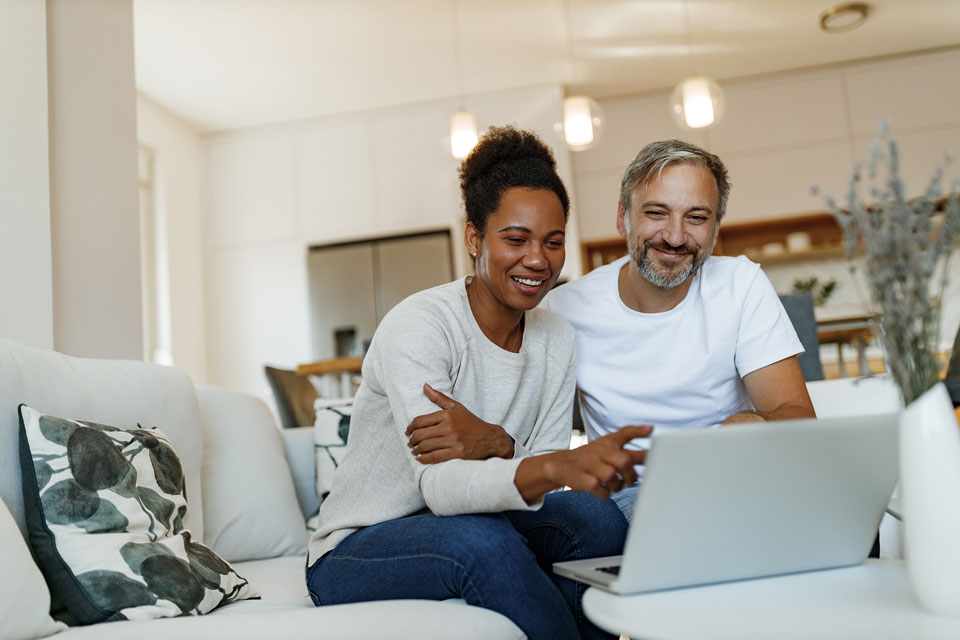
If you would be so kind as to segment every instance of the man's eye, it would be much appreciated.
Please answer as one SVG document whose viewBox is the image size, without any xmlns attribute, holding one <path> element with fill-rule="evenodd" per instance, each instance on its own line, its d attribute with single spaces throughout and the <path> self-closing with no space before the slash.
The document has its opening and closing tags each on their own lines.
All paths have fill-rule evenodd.
<svg viewBox="0 0 960 640">
<path fill-rule="evenodd" d="M 645 214 L 652 217 L 661 217 L 665 215 L 665 212 L 661 211 L 652 210 L 650 211 L 646 211 Z"/>
<path fill-rule="evenodd" d="M 706 222 L 709 218 L 706 216 L 691 216 L 690 219 L 692 222 L 698 224 Z"/>
</svg>

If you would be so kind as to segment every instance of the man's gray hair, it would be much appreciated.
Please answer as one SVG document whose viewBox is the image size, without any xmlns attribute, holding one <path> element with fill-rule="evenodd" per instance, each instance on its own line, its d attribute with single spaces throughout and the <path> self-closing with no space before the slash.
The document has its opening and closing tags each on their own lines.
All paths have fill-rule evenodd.
<svg viewBox="0 0 960 640">
<path fill-rule="evenodd" d="M 645 184 L 655 176 L 659 177 L 663 170 L 672 163 L 693 162 L 706 167 L 714 176 L 718 190 L 719 200 L 716 220 L 721 220 L 725 212 L 730 189 L 727 169 L 718 157 L 693 144 L 681 140 L 673 139 L 650 143 L 641 150 L 626 169 L 621 180 L 621 184 L 619 204 L 629 219 L 632 191 L 641 183 Z"/>
</svg>

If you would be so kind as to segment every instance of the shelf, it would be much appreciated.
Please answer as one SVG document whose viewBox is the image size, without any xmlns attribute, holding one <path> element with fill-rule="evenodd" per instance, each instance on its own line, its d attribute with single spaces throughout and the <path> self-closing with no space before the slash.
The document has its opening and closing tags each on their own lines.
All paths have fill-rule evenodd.
<svg viewBox="0 0 960 640">
<path fill-rule="evenodd" d="M 783 253 L 775 254 L 752 253 L 746 254 L 751 260 L 763 265 L 771 265 L 814 260 L 821 260 L 845 257 L 843 245 L 831 245 L 833 244 L 820 247 L 815 247 L 802 251 L 787 251 Z"/>
<path fill-rule="evenodd" d="M 746 255 L 752 260 L 765 265 L 784 264 L 809 260 L 819 260 L 843 257 L 843 235 L 832 214 L 823 211 L 792 216 L 757 220 L 722 222 L 720 228 L 714 254 L 731 256 Z M 584 274 L 601 265 L 608 264 L 626 253 L 626 243 L 622 238 L 613 237 L 581 242 Z M 786 249 L 787 236 L 796 232 L 803 232 L 809 236 L 810 248 L 799 251 L 790 251 Z M 762 246 L 777 242 L 786 248 L 782 253 L 761 253 Z"/>
</svg>

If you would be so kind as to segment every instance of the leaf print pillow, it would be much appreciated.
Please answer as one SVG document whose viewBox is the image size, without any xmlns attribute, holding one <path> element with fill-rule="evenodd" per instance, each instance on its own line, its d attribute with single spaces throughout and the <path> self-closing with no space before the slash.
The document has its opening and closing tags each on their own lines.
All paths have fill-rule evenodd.
<svg viewBox="0 0 960 640">
<path fill-rule="evenodd" d="M 187 508 L 183 468 L 169 440 L 158 428 L 125 429 L 45 415 L 25 405 L 20 405 L 20 455 L 27 529 L 37 563 L 53 591 L 81 624 L 123 619 L 144 619 L 206 613 L 223 604 L 257 596 L 246 581 L 208 547 L 193 541 L 190 532 L 182 527 Z"/>
</svg>

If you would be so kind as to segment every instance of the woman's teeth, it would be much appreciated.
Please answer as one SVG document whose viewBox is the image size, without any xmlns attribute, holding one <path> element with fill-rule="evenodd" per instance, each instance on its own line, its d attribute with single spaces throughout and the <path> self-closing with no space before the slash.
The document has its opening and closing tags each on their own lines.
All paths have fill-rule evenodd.
<svg viewBox="0 0 960 640">
<path fill-rule="evenodd" d="M 516 277 L 512 277 L 515 281 L 526 286 L 530 286 L 532 287 L 539 286 L 545 281 L 541 280 L 535 280 L 526 278 Z"/>
</svg>

